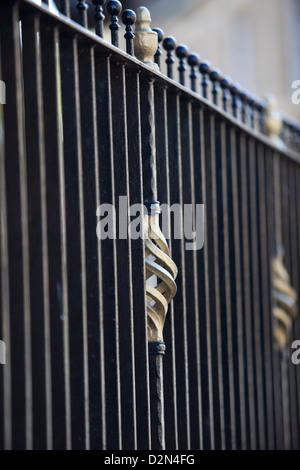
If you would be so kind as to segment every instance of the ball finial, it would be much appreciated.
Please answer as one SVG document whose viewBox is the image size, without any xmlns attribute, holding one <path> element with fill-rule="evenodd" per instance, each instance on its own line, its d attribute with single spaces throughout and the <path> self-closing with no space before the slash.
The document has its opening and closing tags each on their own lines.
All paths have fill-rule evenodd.
<svg viewBox="0 0 300 470">
<path fill-rule="evenodd" d="M 192 53 L 188 55 L 188 64 L 192 67 L 196 67 L 199 63 L 200 58 L 198 54 L 194 53 Z"/>
<path fill-rule="evenodd" d="M 239 84 L 235 83 L 232 83 L 230 86 L 230 91 L 232 94 L 233 95 L 237 97 L 238 96 L 240 96 L 241 92 L 241 88 Z"/>
<path fill-rule="evenodd" d="M 115 16 L 119 15 L 122 10 L 122 4 L 117 0 L 112 0 L 107 3 L 106 8 L 107 11 L 110 16 Z"/>
<path fill-rule="evenodd" d="M 191 68 L 190 78 L 190 82 L 192 91 L 196 92 L 196 82 L 197 76 L 196 71 L 196 67 L 198 67 L 200 58 L 199 59 L 199 55 L 195 53 L 192 53 L 188 55 L 188 64 Z"/>
<path fill-rule="evenodd" d="M 135 23 L 136 19 L 136 15 L 134 11 L 129 9 L 127 9 L 123 11 L 121 17 L 122 21 L 125 26 L 131 26 Z"/>
<path fill-rule="evenodd" d="M 179 59 L 179 65 L 178 69 L 179 73 L 179 80 L 180 84 L 185 85 L 185 74 L 186 68 L 185 63 L 185 59 L 188 55 L 188 49 L 186 45 L 179 45 L 176 49 L 176 55 Z"/>
<path fill-rule="evenodd" d="M 188 49 L 186 45 L 179 45 L 176 49 L 176 55 L 179 59 L 183 59 L 187 57 L 188 55 Z"/>
<path fill-rule="evenodd" d="M 103 37 L 103 23 L 105 19 L 105 15 L 103 13 L 103 6 L 105 2 L 105 0 L 92 0 L 93 3 L 95 7 L 95 13 L 94 17 L 95 21 L 95 30 L 97 35 L 101 37 Z"/>
<path fill-rule="evenodd" d="M 199 70 L 202 75 L 201 88 L 202 86 L 202 96 L 205 98 L 207 98 L 207 88 L 208 84 L 207 79 L 207 74 L 210 72 L 211 68 L 211 64 L 207 61 L 201 61 L 199 65 Z"/>
<path fill-rule="evenodd" d="M 247 113 L 247 104 L 249 100 L 249 93 L 248 91 L 243 89 L 240 94 L 240 98 L 242 106 L 241 109 L 241 114 L 242 122 L 245 123 L 246 123 Z"/>
<path fill-rule="evenodd" d="M 174 50 L 176 46 L 176 39 L 170 35 L 163 40 L 163 46 L 165 50 L 169 52 Z"/>
<path fill-rule="evenodd" d="M 247 90 L 243 90 L 245 89 L 241 90 L 240 97 L 242 103 L 247 103 L 249 98 L 249 92 L 248 94 Z"/>
<path fill-rule="evenodd" d="M 222 99 L 223 103 L 223 107 L 224 111 L 227 111 L 228 93 L 229 88 L 230 86 L 231 80 L 229 77 L 225 76 L 222 76 L 220 80 L 220 86 L 223 92 L 223 96 Z"/>
<path fill-rule="evenodd" d="M 153 31 L 157 33 L 158 43 L 157 51 L 156 52 L 154 56 L 154 61 L 160 69 L 160 58 L 162 54 L 161 47 L 160 49 L 160 44 L 163 40 L 164 36 L 164 33 L 162 29 L 158 28 L 153 28 Z"/>
<path fill-rule="evenodd" d="M 118 31 L 120 27 L 118 23 L 118 16 L 122 10 L 122 4 L 117 0 L 112 0 L 107 3 L 106 8 L 106 9 L 108 13 L 111 17 L 111 23 L 109 27 L 111 31 L 111 41 L 114 46 L 118 47 Z"/>
<path fill-rule="evenodd" d="M 231 102 L 233 116 L 237 118 L 238 116 L 238 104 L 237 99 L 240 95 L 241 91 L 241 86 L 235 83 L 231 83 L 233 84 L 230 84 L 229 88 L 232 98 L 232 104 Z"/>
<path fill-rule="evenodd" d="M 209 77 L 212 83 L 212 91 L 213 103 L 217 105 L 218 103 L 218 81 L 219 83 L 221 76 L 221 71 L 215 68 L 210 70 Z"/>
<path fill-rule="evenodd" d="M 166 61 L 167 67 L 167 76 L 172 79 L 173 77 L 173 67 L 174 59 L 172 53 L 173 51 L 176 47 L 176 41 L 174 37 L 170 36 L 167 36 L 163 41 L 163 46 L 164 48 L 167 52 L 167 57 Z"/>
<path fill-rule="evenodd" d="M 136 19 L 136 15 L 134 11 L 129 9 L 122 11 L 122 15 L 121 18 L 123 23 L 126 27 L 126 32 L 124 36 L 126 40 L 126 50 L 128 54 L 133 55 L 133 43 L 134 35 L 132 29 L 132 25 L 135 23 Z"/>
<path fill-rule="evenodd" d="M 199 71 L 203 74 L 208 74 L 210 71 L 211 66 L 210 62 L 206 61 L 202 61 L 199 66 Z"/>
<path fill-rule="evenodd" d="M 212 69 L 209 74 L 210 79 L 212 82 L 216 82 L 220 79 L 221 75 L 221 74 L 220 70 L 216 69 Z"/>
<path fill-rule="evenodd" d="M 164 33 L 162 29 L 158 28 L 153 28 L 153 32 L 154 31 L 157 33 L 158 37 L 158 43 L 160 44 L 162 41 L 164 37 Z"/>
</svg>

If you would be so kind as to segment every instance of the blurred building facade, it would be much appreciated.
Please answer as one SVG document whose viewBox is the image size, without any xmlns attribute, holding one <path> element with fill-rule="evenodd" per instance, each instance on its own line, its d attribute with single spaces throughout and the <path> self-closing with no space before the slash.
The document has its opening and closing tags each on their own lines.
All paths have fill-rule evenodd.
<svg viewBox="0 0 300 470">
<path fill-rule="evenodd" d="M 199 53 L 201 58 L 209 61 L 216 67 L 256 95 L 262 97 L 269 93 L 274 94 L 278 100 L 278 107 L 287 114 L 300 120 L 300 105 L 293 104 L 291 99 L 292 91 L 291 85 L 294 80 L 300 80 L 300 43 L 299 39 L 300 23 L 300 0 L 145 0 L 128 0 L 123 2 L 126 8 L 135 8 L 142 4 L 150 9 L 152 18 L 152 27 L 160 27 L 164 30 L 165 34 L 174 36 L 178 42 L 186 44 L 190 50 Z"/>
<path fill-rule="evenodd" d="M 286 114 L 300 120 L 300 105 L 292 104 L 292 82 L 300 79 L 300 43 L 299 39 L 300 23 L 300 0 L 142 0 L 122 0 L 123 9 L 130 8 L 134 10 L 139 6 L 144 5 L 150 10 L 152 18 L 152 28 L 160 27 L 166 35 L 175 37 L 178 43 L 186 44 L 191 52 L 197 52 L 201 58 L 207 60 L 246 89 L 261 98 L 270 93 L 276 96 L 278 103 L 278 108 Z M 89 23 L 93 27 L 94 5 L 89 1 Z M 71 0 L 72 14 L 77 20 L 76 0 Z M 104 39 L 110 40 L 110 32 L 108 28 L 108 19 L 107 17 Z M 120 46 L 125 49 L 124 41 L 120 33 Z M 161 72 L 165 72 L 163 65 Z"/>
</svg>

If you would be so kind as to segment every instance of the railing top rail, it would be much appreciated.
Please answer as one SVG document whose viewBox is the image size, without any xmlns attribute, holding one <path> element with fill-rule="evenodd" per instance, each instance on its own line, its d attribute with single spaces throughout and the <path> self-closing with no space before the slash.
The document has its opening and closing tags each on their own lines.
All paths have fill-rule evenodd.
<svg viewBox="0 0 300 470">
<path fill-rule="evenodd" d="M 210 64 L 205 62 L 200 63 L 199 71 L 205 75 L 209 73 L 212 86 L 212 101 L 166 75 L 160 72 L 159 67 L 153 67 L 135 57 L 131 54 L 110 43 L 97 34 L 63 14 L 51 11 L 46 3 L 38 4 L 32 0 L 21 0 L 20 5 L 22 14 L 39 13 L 43 20 L 55 27 L 59 26 L 61 31 L 67 34 L 76 35 L 80 43 L 96 47 L 100 54 L 110 56 L 112 60 L 133 68 L 142 73 L 142 77 L 155 81 L 156 86 L 166 87 L 173 92 L 184 96 L 205 109 L 209 110 L 229 124 L 246 133 L 251 137 L 274 149 L 300 164 L 299 135 L 300 129 L 296 121 L 280 113 L 283 124 L 289 130 L 295 130 L 297 137 L 297 150 L 290 148 L 282 141 L 279 147 L 278 142 L 262 132 L 262 122 L 265 105 L 254 98 L 247 98 L 248 104 L 253 107 L 252 112 L 252 125 L 247 124 L 243 118 L 243 103 L 246 99 L 238 85 L 233 84 L 229 85 L 229 79 L 222 77 L 217 69 L 211 69 Z M 217 104 L 216 98 L 216 81 L 218 81 L 222 90 L 231 88 L 230 92 L 233 100 L 232 106 L 236 105 L 240 107 L 241 118 L 238 117 L 236 112 L 231 113 Z M 187 54 L 182 45 L 177 48 L 176 54 L 179 59 L 179 73 Z M 163 42 L 170 62 L 175 60 L 167 53 L 175 48 L 172 39 L 167 37 Z M 188 62 L 192 69 L 190 77 L 193 84 L 193 68 L 198 61 L 197 54 L 190 54 Z M 162 31 L 156 28 L 159 43 L 162 42 Z M 256 129 L 253 124 L 255 110 L 257 114 L 258 123 Z M 161 54 L 159 46 L 155 56 L 158 61 Z M 95 5 L 105 4 L 96 0 Z M 113 4 L 109 13 L 113 13 Z M 240 99 L 239 105 L 234 101 Z M 123 21 L 126 25 L 126 21 L 123 14 Z M 168 57 L 166 63 L 168 64 Z"/>
</svg>

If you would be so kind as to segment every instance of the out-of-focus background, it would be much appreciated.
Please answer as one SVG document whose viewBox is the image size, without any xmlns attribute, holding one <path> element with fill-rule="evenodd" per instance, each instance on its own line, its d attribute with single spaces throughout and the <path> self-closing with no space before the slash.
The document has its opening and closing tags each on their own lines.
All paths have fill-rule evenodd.
<svg viewBox="0 0 300 470">
<path fill-rule="evenodd" d="M 150 10 L 152 18 L 152 27 L 161 27 L 165 34 L 174 36 L 178 43 L 185 43 L 191 51 L 196 52 L 204 59 L 208 60 L 225 74 L 259 97 L 263 97 L 268 93 L 274 94 L 278 101 L 279 110 L 300 120 L 300 105 L 293 104 L 291 99 L 292 91 L 291 85 L 294 80 L 300 80 L 300 0 L 144 0 L 123 0 L 123 8 L 130 8 L 134 10 L 139 6 L 144 5 Z M 89 5 L 89 15 L 91 27 L 93 23 L 93 5 L 91 1 L 87 0 Z M 109 30 L 106 30 L 105 37 L 109 39 Z M 74 14 L 76 15 L 75 0 L 73 0 L 74 6 Z"/>
</svg>

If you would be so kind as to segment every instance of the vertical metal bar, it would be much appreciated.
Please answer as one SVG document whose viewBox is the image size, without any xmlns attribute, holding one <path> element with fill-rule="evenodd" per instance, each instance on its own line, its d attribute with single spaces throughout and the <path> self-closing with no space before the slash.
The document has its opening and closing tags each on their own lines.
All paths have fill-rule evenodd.
<svg viewBox="0 0 300 470">
<path fill-rule="evenodd" d="M 204 117 L 205 147 L 206 171 L 206 210 L 208 215 L 207 222 L 207 231 L 206 244 L 208 248 L 209 277 L 210 291 L 210 314 L 212 357 L 214 422 L 214 441 L 215 449 L 223 449 L 225 445 L 224 399 L 223 388 L 223 374 L 222 353 L 221 336 L 220 313 L 219 290 L 218 255 L 217 227 L 218 219 L 217 220 L 215 165 L 215 123 L 213 115 L 208 111 L 204 110 Z"/>
<path fill-rule="evenodd" d="M 251 434 L 250 415 L 249 402 L 251 398 L 248 383 L 248 370 L 247 349 L 246 332 L 245 309 L 245 298 L 243 276 L 244 265 L 243 254 L 242 225 L 242 217 L 243 213 L 241 201 L 240 187 L 241 187 L 240 167 L 241 153 L 241 135 L 239 131 L 232 128 L 230 138 L 230 148 L 232 153 L 232 173 L 233 195 L 233 211 L 235 223 L 234 224 L 234 238 L 236 246 L 235 252 L 236 264 L 235 262 L 237 288 L 238 324 L 237 326 L 239 334 L 239 349 L 242 359 L 239 368 L 242 386 L 244 391 L 243 397 L 244 401 L 244 413 L 242 417 L 244 421 L 242 440 L 242 449 L 251 449 Z"/>
<path fill-rule="evenodd" d="M 60 44 L 60 58 L 62 101 L 65 191 L 67 262 L 68 270 L 67 275 L 68 281 L 69 343 L 70 365 L 71 422 L 72 449 L 89 449 L 88 395 L 86 379 L 88 371 L 87 356 L 87 324 L 85 246 L 83 194 L 82 155 L 81 140 L 78 59 L 78 46 L 76 38 L 61 37 Z"/>
<path fill-rule="evenodd" d="M 268 291 L 271 297 L 272 283 L 270 276 L 270 267 L 275 251 L 275 230 L 274 183 L 274 164 L 272 152 L 269 148 L 266 148 L 265 161 L 266 187 L 266 202 L 267 224 L 267 232 L 268 242 L 267 246 L 268 262 L 269 269 L 268 274 Z M 274 407 L 275 431 L 275 449 L 283 449 L 284 447 L 282 406 L 281 385 L 280 354 L 272 349 L 273 363 L 273 385 Z M 272 311 L 273 303 L 270 298 L 270 303 L 271 307 L 270 312 L 270 330 L 273 331 L 273 324 Z"/>
<path fill-rule="evenodd" d="M 151 450 L 166 450 L 165 437 L 165 425 L 164 402 L 164 393 L 163 386 L 164 382 L 163 377 L 163 357 L 165 353 L 165 343 L 161 342 L 148 342 L 149 366 L 150 388 L 151 423 Z"/>
<path fill-rule="evenodd" d="M 100 203 L 99 190 L 99 160 L 98 149 L 95 80 L 95 65 L 94 48 L 80 46 L 78 59 L 79 69 L 80 102 L 81 120 L 82 150 L 83 194 L 84 205 L 85 243 L 86 275 L 87 336 L 89 342 L 84 346 L 89 349 L 85 353 L 88 358 L 88 366 L 85 370 L 89 377 L 85 376 L 86 392 L 89 404 L 90 448 L 95 450 L 103 448 L 103 424 L 104 407 L 102 395 L 102 381 L 104 370 L 103 339 L 103 312 L 101 286 L 102 281 L 101 262 L 101 243 L 92 227 L 96 227 L 96 220 L 95 216 Z"/>
<path fill-rule="evenodd" d="M 117 260 L 117 275 L 119 319 L 119 328 L 122 333 L 119 338 L 121 395 L 122 449 L 136 449 L 136 415 L 135 392 L 135 371 L 133 315 L 132 286 L 131 279 L 133 279 L 131 256 L 131 244 L 128 235 L 128 214 L 130 202 L 129 195 L 128 147 L 127 134 L 127 110 L 126 93 L 125 66 L 118 63 L 111 63 L 112 110 L 114 170 L 115 204 L 117 214 L 118 226 L 116 250 Z M 125 203 L 117 198 L 127 196 Z M 126 219 L 126 224 L 121 221 Z"/>
<path fill-rule="evenodd" d="M 228 124 L 223 131 L 223 137 L 225 150 L 223 150 L 222 165 L 225 171 L 226 167 L 226 178 L 224 178 L 224 187 L 223 191 L 224 202 L 228 205 L 227 221 L 228 267 L 229 272 L 227 276 L 230 290 L 230 298 L 227 293 L 228 308 L 231 312 L 232 348 L 234 375 L 235 409 L 236 441 L 236 449 L 247 449 L 247 424 L 246 401 L 245 372 L 244 368 L 245 360 L 243 337 L 242 287 L 241 284 L 241 277 L 240 244 L 239 233 L 240 223 L 238 201 L 237 158 L 239 146 L 239 141 L 237 138 L 236 130 Z"/>
<path fill-rule="evenodd" d="M 197 249 L 188 249 L 187 244 L 193 243 L 185 237 L 190 234 L 185 234 L 183 247 L 185 260 L 185 275 L 186 279 L 185 292 L 186 300 L 187 344 L 188 362 L 189 404 L 191 449 L 200 449 L 202 438 L 201 394 L 200 360 L 199 327 L 199 314 L 198 310 L 199 306 L 197 286 L 198 285 L 196 261 Z M 192 225 L 195 232 L 196 220 L 196 213 L 194 192 L 193 161 L 192 134 L 192 114 L 191 103 L 183 98 L 180 101 L 180 132 L 182 159 L 181 163 L 182 193 L 182 199 L 183 209 L 187 210 L 188 204 L 192 208 L 191 212 L 192 220 L 187 220 L 187 215 L 184 211 L 185 220 Z"/>
<path fill-rule="evenodd" d="M 274 449 L 275 445 L 274 426 L 274 404 L 272 388 L 273 379 L 272 366 L 273 368 L 272 355 L 272 345 L 273 341 L 272 334 L 272 329 L 270 323 L 271 312 L 270 295 L 265 295 L 268 290 L 268 275 L 270 268 L 267 253 L 267 226 L 265 164 L 265 153 L 262 143 L 256 143 L 256 150 L 257 164 L 256 168 L 257 188 L 256 210 L 257 208 L 258 238 L 258 252 L 259 274 L 260 296 L 261 325 L 262 331 L 262 355 L 263 361 L 262 365 L 264 378 L 264 390 L 263 397 L 265 402 L 266 444 L 266 449 Z"/>
<path fill-rule="evenodd" d="M 89 27 L 88 26 L 87 14 L 88 4 L 83 0 L 78 0 L 76 6 L 78 13 L 79 24 L 85 28 Z"/>
<path fill-rule="evenodd" d="M 252 302 L 252 310 L 251 314 L 252 318 L 252 334 L 253 356 L 256 383 L 255 388 L 257 396 L 256 402 L 257 416 L 257 427 L 258 433 L 257 442 L 260 449 L 265 449 L 266 445 L 266 438 L 264 418 L 264 393 L 263 384 L 261 338 L 260 306 L 259 297 L 259 287 L 258 278 L 259 274 L 258 267 L 258 252 L 256 204 L 259 203 L 256 199 L 257 192 L 256 181 L 256 166 L 255 143 L 253 139 L 247 139 L 247 160 L 248 206 L 249 249 L 250 287 Z"/>
<path fill-rule="evenodd" d="M 164 405 L 165 413 L 165 427 L 166 449 L 170 450 L 174 450 L 178 449 L 178 439 L 177 410 L 176 406 L 177 400 L 176 375 L 175 341 L 174 310 L 173 301 L 169 307 L 164 330 L 164 337 L 167 348 L 167 353 L 164 358 L 164 387 L 165 401 Z M 169 171 L 168 136 L 167 88 L 158 86 L 160 85 L 156 84 L 155 89 L 155 126 L 156 148 L 156 156 L 158 172 L 157 175 L 157 189 L 159 197 L 161 203 L 170 205 L 170 183 L 168 175 Z M 171 254 L 172 252 L 172 242 L 171 237 L 168 241 Z M 168 222 L 168 229 L 170 234 L 170 219 Z"/>
<path fill-rule="evenodd" d="M 136 396 L 136 426 L 137 442 L 136 444 L 138 449 L 150 449 L 151 442 L 150 413 L 149 380 L 148 346 L 147 339 L 147 319 L 145 290 L 145 266 L 144 243 L 140 239 L 135 240 L 131 239 L 131 246 L 132 272 L 132 285 L 134 332 L 135 382 Z M 141 203 L 143 200 L 143 181 L 141 129 L 140 100 L 140 78 L 138 70 L 126 69 L 126 99 L 127 121 L 128 156 L 129 172 L 129 195 L 131 204 Z"/>
<path fill-rule="evenodd" d="M 30 282 L 31 290 L 31 315 L 32 323 L 31 334 L 32 366 L 33 374 L 32 378 L 33 408 L 33 449 L 52 449 L 51 368 L 50 352 L 49 303 L 48 255 L 46 195 L 45 150 L 42 93 L 41 60 L 39 45 L 40 23 L 38 17 L 28 17 L 23 19 L 22 24 L 23 63 L 25 110 L 25 128 L 27 163 L 29 227 Z"/>
<path fill-rule="evenodd" d="M 223 250 L 223 258 L 224 268 L 223 277 L 220 277 L 220 284 L 225 291 L 223 294 L 225 297 L 227 317 L 226 323 L 228 339 L 228 347 L 230 406 L 232 429 L 232 449 L 241 449 L 245 436 L 245 400 L 244 393 L 243 372 L 241 372 L 243 361 L 243 350 L 240 339 L 242 334 L 241 313 L 239 306 L 240 299 L 237 272 L 240 268 L 238 264 L 238 259 L 239 255 L 235 251 L 240 249 L 234 240 L 235 228 L 239 222 L 235 207 L 236 201 L 233 200 L 236 189 L 236 163 L 234 160 L 236 156 L 234 133 L 226 123 L 221 123 L 220 135 L 221 155 L 221 161 L 218 163 L 222 169 L 217 171 L 220 180 L 217 184 L 222 190 L 219 195 L 219 218 L 223 223 L 223 230 L 219 230 L 220 238 L 222 233 L 224 238 L 220 250 Z M 222 279 L 225 279 L 225 287 L 222 286 Z"/>
<path fill-rule="evenodd" d="M 290 189 L 289 217 L 290 237 L 290 252 L 291 254 L 290 263 L 291 284 L 296 288 L 299 297 L 300 270 L 299 261 L 299 245 L 297 242 L 297 196 L 296 192 L 297 184 L 297 174 L 298 164 L 293 162 L 289 162 L 289 180 L 288 185 Z M 297 365 L 292 364 L 289 356 L 290 364 L 290 372 L 291 376 L 294 375 L 293 393 L 292 432 L 292 449 L 299 449 L 300 435 L 300 402 L 299 398 L 300 382 L 300 376 Z M 293 322 L 293 323 L 289 345 L 295 340 L 297 339 L 300 331 L 299 324 L 299 312 Z"/>
<path fill-rule="evenodd" d="M 244 311 L 244 339 L 247 352 L 247 382 L 246 389 L 249 389 L 248 398 L 250 425 L 250 449 L 257 449 L 259 438 L 257 433 L 258 431 L 257 399 L 254 355 L 253 342 L 253 318 L 252 313 L 253 311 L 251 293 L 250 259 L 249 246 L 249 215 L 247 204 L 247 190 L 248 186 L 247 179 L 247 164 L 246 141 L 246 136 L 241 133 L 240 140 L 240 157 L 238 161 L 239 180 L 240 214 L 241 259 L 242 263 L 243 313 Z"/>
<path fill-rule="evenodd" d="M 275 220 L 275 255 L 277 250 L 282 248 L 287 249 L 287 253 L 284 254 L 284 260 L 289 257 L 287 240 L 283 238 L 283 231 L 282 222 L 284 219 L 286 224 L 287 222 L 285 218 L 287 211 L 285 209 L 284 205 L 288 203 L 289 191 L 286 185 L 286 162 L 281 163 L 279 155 L 277 153 L 273 153 L 274 179 L 274 198 Z M 280 351 L 279 355 L 281 374 L 281 391 L 283 426 L 283 441 L 285 449 L 291 449 L 291 422 L 289 392 L 290 392 L 289 373 L 287 365 L 287 359 L 285 351 Z"/>
<path fill-rule="evenodd" d="M 1 341 L 0 345 L 1 349 L 1 365 L 3 365 L 4 359 L 6 362 L 6 358 L 3 357 L 3 353 L 6 353 L 5 349 L 5 342 L 3 338 L 3 332 L 4 316 L 6 312 L 4 310 L 4 304 L 6 300 L 3 290 L 3 280 L 5 277 L 5 270 L 7 270 L 7 264 L 3 258 L 3 251 L 2 247 L 3 245 L 6 228 L 4 222 L 1 217 L 0 224 L 0 304 L 1 308 L 0 327 L 0 335 Z M 0 436 L 0 451 L 4 450 L 4 371 L 2 366 L 0 369 Z M 0 139 L 0 171 L 3 171 L 4 165 L 4 150 L 2 145 L 3 143 L 3 137 L 1 134 Z M 1 215 L 2 213 L 4 204 L 3 203 L 3 193 L 2 189 L 4 184 L 4 178 L 2 179 L 0 175 L 0 203 Z M 3 122 L 0 114 L 0 125 L 2 126 Z M 2 108 L 0 112 L 2 115 Z M 2 317 L 2 312 L 4 313 Z"/>
<path fill-rule="evenodd" d="M 70 17 L 70 0 L 60 0 L 59 11 L 63 14 L 68 17 Z"/>
<path fill-rule="evenodd" d="M 294 256 L 291 250 L 290 238 L 291 234 L 291 220 L 289 216 L 291 208 L 291 186 L 289 176 L 290 164 L 285 157 L 276 154 L 276 162 L 277 166 L 276 170 L 277 181 L 280 175 L 281 182 L 280 187 L 281 191 L 278 197 L 280 196 L 279 209 L 280 210 L 279 217 L 280 229 L 282 233 L 282 241 L 284 248 L 284 262 L 290 277 L 292 273 L 292 260 Z M 283 401 L 286 405 L 287 410 L 286 414 L 287 428 L 286 448 L 289 449 L 297 448 L 299 441 L 297 416 L 298 412 L 297 406 L 296 383 L 295 371 L 290 356 L 290 350 L 289 346 L 292 338 L 288 337 L 287 350 L 283 351 L 282 364 L 285 371 L 286 391 L 283 395 Z M 293 329 L 291 329 L 290 335 L 293 336 Z"/>
<path fill-rule="evenodd" d="M 58 45 L 59 37 L 57 28 L 49 29 L 45 23 L 41 23 L 40 41 L 41 45 L 42 76 L 44 119 L 45 158 L 47 185 L 46 189 L 47 205 L 47 234 L 49 282 L 50 330 L 51 352 L 51 365 L 52 387 L 51 393 L 52 409 L 52 443 L 54 449 L 63 449 L 67 448 L 66 433 L 66 416 L 68 406 L 66 402 L 67 391 L 66 374 L 64 360 L 64 331 L 68 322 L 62 320 L 67 314 L 65 308 L 67 293 L 63 272 L 64 272 L 63 263 L 65 249 L 63 232 L 64 220 L 63 214 L 64 194 L 63 178 L 61 171 L 63 157 L 61 125 L 61 109 L 59 79 L 59 50 Z"/>
<path fill-rule="evenodd" d="M 295 172 L 295 194 L 296 208 L 295 213 L 296 215 L 294 219 L 295 227 L 295 231 L 296 232 L 292 231 L 295 237 L 295 242 L 298 248 L 298 254 L 295 250 L 295 255 L 296 263 L 298 274 L 298 283 L 296 287 L 298 294 L 299 299 L 300 285 L 300 248 L 299 250 L 300 244 L 300 168 L 298 165 Z M 299 365 L 297 367 L 296 365 L 297 385 L 298 411 L 298 423 L 300 423 L 300 370 Z M 300 317 L 299 312 L 295 322 L 295 338 L 300 335 Z M 299 426 L 299 435 L 300 433 L 300 424 Z"/>
<path fill-rule="evenodd" d="M 95 33 L 102 38 L 103 38 L 103 31 L 105 16 L 103 10 L 103 5 L 105 2 L 105 0 L 95 0 L 93 1 L 95 12 L 94 16 L 95 24 Z"/>
<path fill-rule="evenodd" d="M 7 87 L 6 100 L 9 104 L 4 106 L 4 112 L 6 190 L 7 216 L 8 244 L 9 274 L 9 300 L 10 312 L 14 312 L 10 317 L 10 330 L 15 333 L 8 339 L 10 356 L 8 359 L 11 369 L 12 442 L 8 434 L 6 446 L 20 449 L 32 447 L 32 388 L 30 334 L 30 297 L 29 274 L 29 255 L 27 201 L 26 162 L 25 156 L 23 127 L 23 94 L 21 68 L 19 10 L 17 4 L 9 5 L 5 4 L 2 8 L 1 21 L 1 29 L 2 37 L 6 40 L 1 43 L 2 80 L 10 86 Z M 8 433 L 10 427 L 8 423 Z"/>
<path fill-rule="evenodd" d="M 204 247 L 197 254 L 197 270 L 199 310 L 199 326 L 198 331 L 200 346 L 201 396 L 202 422 L 202 443 L 203 449 L 209 449 L 214 448 L 214 432 L 213 409 L 212 366 L 211 336 L 210 331 L 210 314 L 208 268 L 208 250 L 206 242 L 207 238 L 207 222 L 208 216 L 206 206 L 206 177 L 204 127 L 204 111 L 195 107 L 193 111 L 193 153 L 195 192 L 195 203 L 204 204 Z"/>
<path fill-rule="evenodd" d="M 154 108 L 153 104 L 154 96 L 154 91 L 152 79 L 147 78 L 142 80 L 141 81 L 140 91 L 141 101 L 141 119 L 142 133 L 145 137 L 142 141 L 143 169 L 143 180 L 144 204 L 150 204 L 157 200 L 157 181 L 156 162 L 155 139 L 154 116 Z"/>
<path fill-rule="evenodd" d="M 174 261 L 178 267 L 178 272 L 177 283 L 178 289 L 174 306 L 174 315 L 177 320 L 175 324 L 176 383 L 177 389 L 178 449 L 190 449 L 190 426 L 189 403 L 188 372 L 187 328 L 186 321 L 186 298 L 185 291 L 186 285 L 185 270 L 184 249 L 183 238 L 172 240 L 172 253 Z M 182 209 L 182 154 L 180 138 L 180 114 L 179 95 L 169 93 L 167 106 L 168 108 L 168 143 L 169 165 L 170 195 L 170 200 L 171 204 L 178 203 Z"/>
<path fill-rule="evenodd" d="M 9 269 L 8 246 L 7 204 L 6 197 L 5 145 L 4 118 L 4 105 L 0 105 L 0 125 L 1 129 L 0 140 L 0 211 L 1 215 L 0 222 L 0 304 L 1 311 L 0 330 L 0 338 L 5 344 L 6 362 L 5 366 L 1 364 L 0 377 L 0 394 L 1 398 L 0 411 L 1 414 L 0 445 L 1 450 L 11 450 L 12 428 L 11 391 L 11 376 L 10 349 L 10 325 L 9 314 L 10 310 L 9 301 Z M 0 51 L 3 38 L 0 37 Z"/>
<path fill-rule="evenodd" d="M 120 449 L 122 444 L 121 439 L 121 413 L 120 390 L 119 336 L 117 287 L 116 266 L 116 244 L 114 239 L 106 238 L 101 244 L 102 274 L 103 330 L 104 344 L 105 372 L 103 379 L 105 394 L 105 415 L 103 423 L 103 430 L 106 434 L 103 438 L 103 449 Z M 99 163 L 100 203 L 115 205 L 114 161 L 113 156 L 112 97 L 110 66 L 110 58 L 98 54 L 96 49 L 95 56 L 95 76 L 97 107 L 97 131 L 98 141 Z"/>
<path fill-rule="evenodd" d="M 4 326 L 5 318 L 7 315 L 7 295 L 4 290 L 5 282 L 7 286 L 7 273 L 8 267 L 3 248 L 5 243 L 7 247 L 7 238 L 6 211 L 5 190 L 4 167 L 4 133 L 1 129 L 0 138 L 0 210 L 1 214 L 0 225 L 0 305 L 1 309 L 0 324 L 0 341 L 4 341 L 5 345 L 4 334 Z M 0 449 L 4 450 L 4 394 L 4 368 L 0 367 L 0 417 Z M 0 109 L 0 126 L 2 130 L 4 128 L 3 115 L 3 106 L 1 102 Z M 5 365 L 3 363 L 4 359 L 2 355 L 3 351 L 1 342 L 1 365 Z M 0 56 L 1 54 L 1 45 L 0 47 Z"/>
<path fill-rule="evenodd" d="M 157 172 L 156 153 L 155 130 L 154 84 L 152 78 L 146 77 L 141 80 L 140 96 L 141 108 L 142 151 L 143 167 L 143 194 L 144 204 L 149 208 L 157 199 Z M 153 342 L 148 342 L 149 358 L 150 389 L 151 413 L 151 448 L 156 450 L 165 449 L 164 415 L 162 362 L 165 347 L 165 343 Z"/>
<path fill-rule="evenodd" d="M 227 245 L 228 247 L 228 229 L 227 225 L 228 221 L 227 206 L 227 181 L 226 164 L 225 160 L 226 156 L 226 149 L 225 128 L 220 119 L 215 119 L 215 160 L 216 208 L 218 228 L 217 232 L 218 234 L 218 261 L 220 316 L 221 333 L 222 355 L 224 407 L 225 439 L 225 449 L 236 449 L 236 431 L 235 404 L 232 356 L 231 321 L 230 290 L 230 282 Z"/>
</svg>

